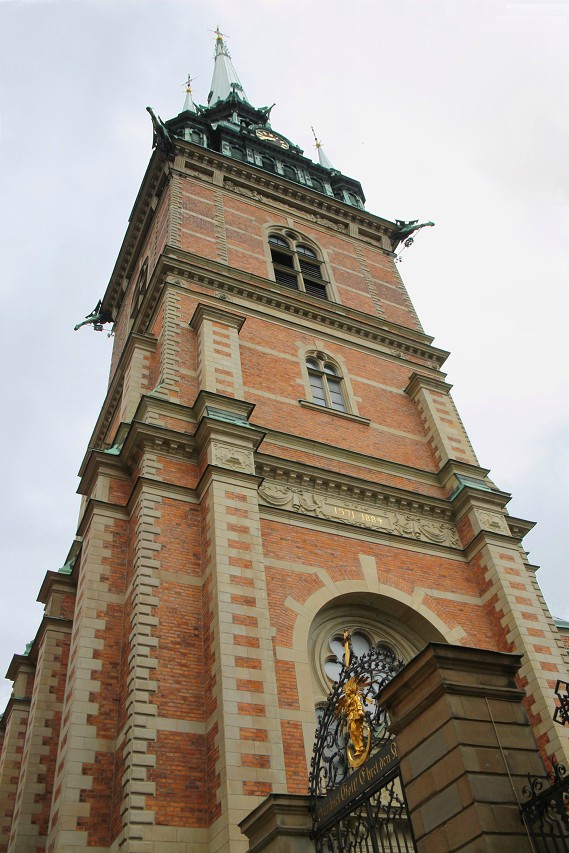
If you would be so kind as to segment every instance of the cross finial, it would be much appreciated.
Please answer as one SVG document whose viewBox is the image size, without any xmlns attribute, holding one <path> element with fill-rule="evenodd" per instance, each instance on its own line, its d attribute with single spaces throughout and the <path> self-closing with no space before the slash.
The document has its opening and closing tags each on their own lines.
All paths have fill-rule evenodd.
<svg viewBox="0 0 569 853">
<path fill-rule="evenodd" d="M 192 89 L 191 88 L 191 84 L 196 78 L 191 78 L 190 74 L 188 73 L 187 81 L 184 84 L 186 93 L 191 94 Z"/>
<path fill-rule="evenodd" d="M 222 33 L 218 23 L 215 30 L 210 30 L 210 32 L 214 33 L 216 36 L 216 41 L 221 41 L 225 38 L 229 38 L 228 37 L 227 35 Z"/>
</svg>

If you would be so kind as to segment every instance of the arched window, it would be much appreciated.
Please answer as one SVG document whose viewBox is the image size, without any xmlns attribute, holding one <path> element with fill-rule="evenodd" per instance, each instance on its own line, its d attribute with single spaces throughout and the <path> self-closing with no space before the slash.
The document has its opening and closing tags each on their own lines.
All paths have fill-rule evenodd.
<svg viewBox="0 0 569 853">
<path fill-rule="evenodd" d="M 309 378 L 313 401 L 318 405 L 347 413 L 347 408 L 342 377 L 338 367 L 333 363 L 322 353 L 317 353 L 306 358 L 306 365 Z"/>
<path fill-rule="evenodd" d="M 271 158 L 266 156 L 262 156 L 261 161 L 262 159 L 262 169 L 272 172 L 276 172 L 276 166 L 275 161 Z"/>
<path fill-rule="evenodd" d="M 246 155 L 244 149 L 239 146 L 231 145 L 231 158 L 241 161 L 246 161 Z"/>
<path fill-rule="evenodd" d="M 268 237 L 270 246 L 275 278 L 277 282 L 289 288 L 305 292 L 312 296 L 324 299 L 329 299 L 329 291 L 323 272 L 323 265 L 315 250 L 293 237 L 286 237 L 276 234 L 272 234 Z"/>
<path fill-rule="evenodd" d="M 283 170 L 284 176 L 290 180 L 297 182 L 298 180 L 298 176 L 296 170 L 291 166 L 287 164 L 283 164 Z"/>
<path fill-rule="evenodd" d="M 321 193 L 325 193 L 325 188 L 323 182 L 319 179 L 315 177 L 311 176 L 311 181 L 313 189 Z"/>
</svg>

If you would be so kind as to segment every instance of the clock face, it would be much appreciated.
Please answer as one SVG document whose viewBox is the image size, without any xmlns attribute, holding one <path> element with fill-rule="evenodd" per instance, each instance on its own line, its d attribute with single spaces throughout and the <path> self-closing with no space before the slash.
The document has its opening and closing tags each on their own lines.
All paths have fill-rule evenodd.
<svg viewBox="0 0 569 853">
<path fill-rule="evenodd" d="M 268 141 L 277 145 L 284 149 L 289 149 L 289 143 L 284 139 L 277 134 L 272 131 L 265 129 L 259 128 L 255 131 L 258 138 L 264 141 Z"/>
</svg>

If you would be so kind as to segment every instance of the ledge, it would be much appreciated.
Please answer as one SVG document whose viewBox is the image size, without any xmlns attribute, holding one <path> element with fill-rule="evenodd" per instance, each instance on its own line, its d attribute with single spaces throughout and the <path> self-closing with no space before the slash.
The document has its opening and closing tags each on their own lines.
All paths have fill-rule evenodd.
<svg viewBox="0 0 569 853">
<path fill-rule="evenodd" d="M 310 401 L 299 399 L 298 402 L 302 407 L 329 414 L 338 417 L 360 423 L 366 425 L 370 425 L 370 419 L 366 418 L 346 412 L 342 412 L 328 407 L 321 406 Z"/>
</svg>

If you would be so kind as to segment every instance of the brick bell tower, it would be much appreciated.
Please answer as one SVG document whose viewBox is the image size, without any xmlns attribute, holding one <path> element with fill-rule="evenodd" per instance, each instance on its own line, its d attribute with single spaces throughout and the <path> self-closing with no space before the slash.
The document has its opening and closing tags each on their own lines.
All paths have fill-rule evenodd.
<svg viewBox="0 0 569 853">
<path fill-rule="evenodd" d="M 447 356 L 422 329 L 395 265 L 395 250 L 420 224 L 391 221 L 365 212 L 361 185 L 334 168 L 319 145 L 317 164 L 269 124 L 270 109 L 251 106 L 218 31 L 212 84 L 206 107 L 195 106 L 189 87 L 182 113 L 164 124 L 153 112 L 154 149 L 109 285 L 89 324 L 114 323 L 114 344 L 109 387 L 80 472 L 83 500 L 77 535 L 63 569 L 48 573 L 39 593 L 46 615 L 27 653 L 14 656 L 8 672 L 15 689 L 0 723 L 0 851 L 175 851 L 244 853 L 248 845 L 237 824 L 271 793 L 305 794 L 318 704 L 324 700 L 340 666 L 342 629 L 350 629 L 356 653 L 382 643 L 408 663 L 431 641 L 523 654 L 520 680 L 527 693 L 526 708 L 544 757 L 566 757 L 567 733 L 552 723 L 552 686 L 565 671 L 561 644 L 520 541 L 532 524 L 507 515 L 508 495 L 498 489 L 476 459 L 441 369 Z"/>
</svg>

